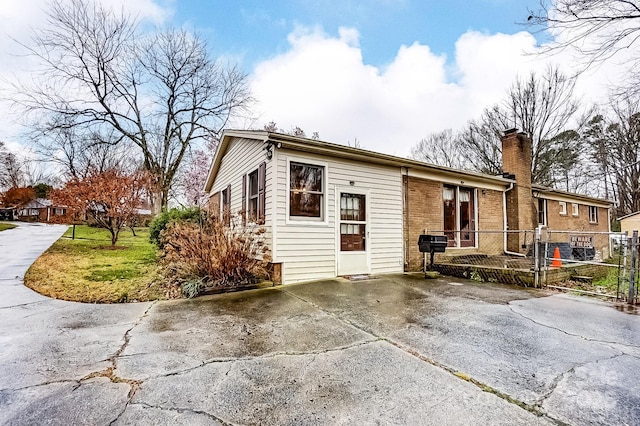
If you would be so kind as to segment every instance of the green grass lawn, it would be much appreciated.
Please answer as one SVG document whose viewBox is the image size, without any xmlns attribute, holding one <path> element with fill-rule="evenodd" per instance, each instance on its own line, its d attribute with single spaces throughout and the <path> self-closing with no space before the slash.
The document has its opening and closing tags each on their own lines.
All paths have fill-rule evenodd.
<svg viewBox="0 0 640 426">
<path fill-rule="evenodd" d="M 15 225 L 8 223 L 0 222 L 0 231 L 2 231 L 10 229 L 16 228 L 16 225 Z"/>
<path fill-rule="evenodd" d="M 55 298 L 82 302 L 101 303 L 112 303 L 155 300 L 164 297 L 164 289 L 158 273 L 156 249 L 149 241 L 149 233 L 148 228 L 137 229 L 135 238 L 129 229 L 123 230 L 115 247 L 111 247 L 109 231 L 82 225 L 76 226 L 75 239 L 71 239 L 72 227 L 34 263 L 25 275 L 25 285 L 44 295 Z"/>
</svg>

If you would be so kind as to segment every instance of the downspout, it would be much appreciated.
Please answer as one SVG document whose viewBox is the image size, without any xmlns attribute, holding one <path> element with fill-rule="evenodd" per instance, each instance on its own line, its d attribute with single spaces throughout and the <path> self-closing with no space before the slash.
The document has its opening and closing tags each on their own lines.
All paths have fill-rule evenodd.
<svg viewBox="0 0 640 426">
<path fill-rule="evenodd" d="M 409 193 L 408 189 L 409 183 L 408 181 L 409 177 L 409 167 L 405 167 L 405 174 L 402 178 L 403 190 L 403 202 L 404 206 L 403 213 L 403 250 L 403 263 L 404 261 L 403 270 L 406 271 L 409 269 L 409 240 L 408 242 L 409 234 L 409 198 L 408 200 Z"/>
<path fill-rule="evenodd" d="M 503 249 L 504 253 L 515 256 L 526 257 L 526 254 L 508 251 L 507 238 L 508 229 L 507 222 L 507 208 L 506 203 L 507 205 L 506 193 L 514 188 L 514 182 L 511 182 L 506 190 L 503 191 L 503 224 L 504 228 L 503 237 Z"/>
<path fill-rule="evenodd" d="M 279 263 L 278 257 L 277 226 L 277 211 L 278 193 L 277 189 L 280 177 L 277 174 L 278 149 L 276 149 L 273 155 L 273 159 L 270 160 L 271 166 L 271 194 L 270 201 L 271 223 L 271 245 L 272 263 Z M 266 170 L 265 173 L 265 220 L 267 211 L 266 204 Z M 284 282 L 284 272 L 281 268 L 281 281 Z"/>
</svg>

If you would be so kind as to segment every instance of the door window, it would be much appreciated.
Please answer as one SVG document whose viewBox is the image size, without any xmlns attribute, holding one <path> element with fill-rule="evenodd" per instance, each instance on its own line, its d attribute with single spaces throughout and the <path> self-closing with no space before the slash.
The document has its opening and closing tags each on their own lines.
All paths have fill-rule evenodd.
<svg viewBox="0 0 640 426">
<path fill-rule="evenodd" d="M 340 198 L 340 235 L 341 251 L 366 251 L 366 197 L 362 194 L 357 194 L 341 193 Z"/>
</svg>

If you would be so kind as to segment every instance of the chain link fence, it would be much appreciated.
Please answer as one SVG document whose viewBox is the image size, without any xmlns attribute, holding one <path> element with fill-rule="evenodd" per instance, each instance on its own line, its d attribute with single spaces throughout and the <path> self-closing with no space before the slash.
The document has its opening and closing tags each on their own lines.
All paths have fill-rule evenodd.
<svg viewBox="0 0 640 426">
<path fill-rule="evenodd" d="M 533 271 L 535 263 L 535 230 L 514 230 L 510 231 L 461 231 L 457 232 L 443 231 L 430 231 L 429 235 L 447 235 L 448 244 L 445 253 L 437 253 L 434 258 L 434 269 L 445 275 L 468 278 L 473 280 L 530 286 L 535 286 Z M 428 268 L 429 258 L 425 255 L 425 264 Z"/>
<path fill-rule="evenodd" d="M 637 283 L 638 271 L 638 263 L 637 236 L 635 242 L 627 233 L 611 232 L 595 232 L 548 230 L 543 229 L 540 236 L 540 265 L 539 270 L 542 285 L 556 289 L 605 297 L 635 304 L 638 299 Z"/>
<path fill-rule="evenodd" d="M 623 233 L 553 230 L 542 227 L 532 230 L 490 231 L 430 231 L 429 235 L 443 235 L 448 238 L 445 253 L 435 253 L 433 269 L 445 275 L 463 277 L 479 281 L 496 282 L 537 287 L 545 287 L 594 295 L 631 303 L 638 302 L 638 238 Z M 425 253 L 424 262 L 425 268 L 431 268 L 429 255 Z"/>
</svg>

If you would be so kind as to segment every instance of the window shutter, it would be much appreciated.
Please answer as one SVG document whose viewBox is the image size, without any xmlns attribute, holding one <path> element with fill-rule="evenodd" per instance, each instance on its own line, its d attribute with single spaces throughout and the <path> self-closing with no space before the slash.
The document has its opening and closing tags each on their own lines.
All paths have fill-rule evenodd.
<svg viewBox="0 0 640 426">
<path fill-rule="evenodd" d="M 265 197 L 266 175 L 266 163 L 264 162 L 259 165 L 258 172 L 258 205 L 257 214 L 259 222 L 263 222 L 265 218 Z"/>
<path fill-rule="evenodd" d="M 246 201 L 247 195 L 247 176 L 243 174 L 242 179 L 242 202 L 241 206 L 242 224 L 246 226 L 246 215 L 247 217 L 246 207 L 247 199 Z"/>
</svg>

